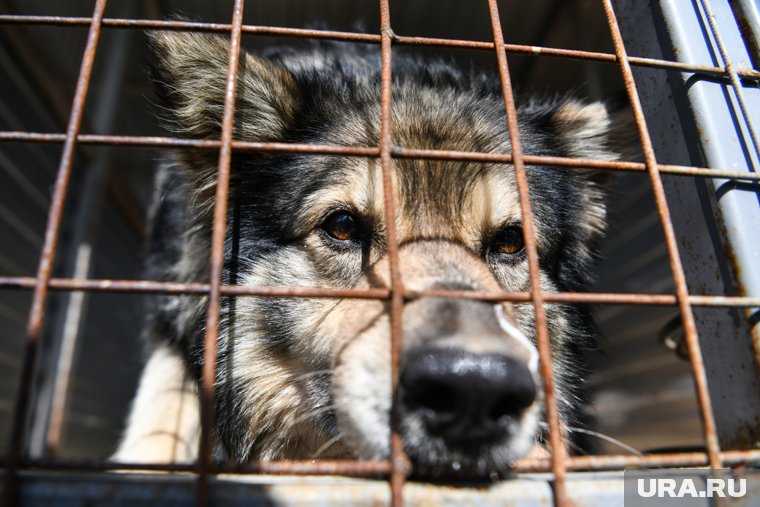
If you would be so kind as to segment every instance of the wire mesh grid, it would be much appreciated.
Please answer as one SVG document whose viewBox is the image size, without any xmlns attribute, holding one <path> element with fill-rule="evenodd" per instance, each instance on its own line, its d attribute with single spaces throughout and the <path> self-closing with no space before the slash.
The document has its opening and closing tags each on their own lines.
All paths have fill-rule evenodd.
<svg viewBox="0 0 760 507">
<path fill-rule="evenodd" d="M 700 1 L 720 50 L 725 67 L 717 67 L 627 56 L 611 0 L 602 0 L 615 54 L 510 44 L 504 42 L 497 0 L 488 0 L 493 42 L 402 36 L 395 34 L 390 24 L 390 0 L 380 0 L 380 34 L 243 25 L 244 0 L 235 0 L 231 24 L 104 18 L 106 0 L 97 0 L 92 17 L 0 15 L 0 23 L 63 26 L 90 26 L 65 135 L 12 131 L 0 132 L 0 142 L 63 143 L 37 274 L 33 277 L 0 277 L 0 289 L 33 290 L 23 360 L 13 414 L 10 443 L 3 463 L 5 467 L 3 505 L 13 504 L 20 469 L 151 470 L 196 472 L 198 505 L 208 503 L 208 476 L 218 473 L 346 474 L 356 476 L 386 476 L 391 485 L 391 505 L 402 506 L 403 485 L 411 470 L 399 433 L 391 432 L 391 459 L 375 461 L 334 460 L 219 463 L 211 461 L 215 371 L 221 296 L 370 298 L 390 301 L 392 386 L 395 393 L 402 336 L 401 314 L 405 300 L 423 297 L 444 297 L 494 301 L 531 302 L 535 309 L 536 328 L 549 431 L 550 458 L 523 458 L 514 465 L 517 472 L 551 472 L 555 506 L 569 505 L 565 487 L 566 471 L 618 469 L 629 466 L 709 466 L 714 469 L 760 458 L 760 451 L 722 451 L 719 445 L 692 308 L 696 306 L 749 308 L 760 306 L 760 298 L 697 295 L 689 294 L 660 174 L 760 181 L 758 172 L 657 164 L 632 72 L 632 65 L 728 77 L 737 95 L 756 150 L 759 144 L 743 100 L 741 79 L 760 80 L 760 71 L 735 68 L 724 50 L 707 1 Z M 49 290 L 139 293 L 166 293 L 208 295 L 203 371 L 200 388 L 202 430 L 198 463 L 191 465 L 157 465 L 25 458 L 23 444 L 32 388 L 33 364 L 38 351 Z M 232 152 L 282 152 L 379 158 L 382 169 L 391 279 L 389 289 L 348 289 L 238 286 L 222 284 L 223 251 Z M 551 351 L 544 307 L 545 302 L 678 306 L 681 317 L 702 421 L 705 451 L 640 455 L 568 456 L 562 443 L 562 428 L 552 381 Z M 52 272 L 75 150 L 81 144 L 216 150 L 219 156 L 210 259 L 210 283 L 178 283 L 138 280 L 52 278 Z M 405 291 L 399 268 L 391 171 L 393 159 L 480 161 L 513 165 L 516 176 L 530 279 L 530 292 L 484 292 L 453 290 Z M 526 167 L 539 164 L 573 170 L 577 168 L 642 172 L 648 175 L 662 227 L 676 294 L 548 293 L 541 290 L 537 250 L 528 193 Z M 381 52 L 381 133 L 379 146 L 356 147 L 304 144 L 247 142 L 233 139 L 234 110 L 238 63 L 243 33 L 380 44 Z M 220 140 L 195 140 L 157 137 L 80 134 L 82 119 L 100 35 L 103 27 L 228 33 L 231 42 Z M 522 151 L 508 61 L 509 53 L 598 61 L 618 64 L 632 108 L 644 157 L 643 163 L 526 155 Z M 391 143 L 391 62 L 393 45 L 432 46 L 495 51 L 508 125 L 512 152 L 503 154 L 403 148 Z"/>
</svg>

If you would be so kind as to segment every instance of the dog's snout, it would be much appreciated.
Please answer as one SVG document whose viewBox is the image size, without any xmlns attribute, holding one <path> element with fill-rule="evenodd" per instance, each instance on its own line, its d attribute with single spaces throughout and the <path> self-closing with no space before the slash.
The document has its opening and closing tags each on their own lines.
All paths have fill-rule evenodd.
<svg viewBox="0 0 760 507">
<path fill-rule="evenodd" d="M 422 420 L 430 433 L 437 434 L 448 440 L 460 442 L 486 441 L 504 437 L 511 418 L 519 416 L 536 399 L 536 387 L 528 367 L 520 360 L 501 354 L 475 354 L 460 349 L 438 348 L 423 348 L 408 354 L 401 371 L 402 410 L 417 414 Z"/>
</svg>

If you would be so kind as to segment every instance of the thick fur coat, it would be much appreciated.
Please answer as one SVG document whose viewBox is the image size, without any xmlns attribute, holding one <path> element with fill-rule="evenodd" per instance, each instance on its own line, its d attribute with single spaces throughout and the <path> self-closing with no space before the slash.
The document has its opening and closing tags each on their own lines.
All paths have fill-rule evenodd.
<svg viewBox="0 0 760 507">
<path fill-rule="evenodd" d="M 407 301 L 403 315 L 402 379 L 397 398 L 391 400 L 388 302 L 361 299 L 224 297 L 222 304 L 216 391 L 216 433 L 225 454 L 236 461 L 337 456 L 379 459 L 388 455 L 391 424 L 400 430 L 407 453 L 420 469 L 459 466 L 482 474 L 502 470 L 541 441 L 542 389 L 536 367 L 534 311 L 531 304 L 494 304 L 441 298 Z M 224 283 L 239 285 L 354 288 L 389 287 L 389 274 L 381 170 L 376 158 L 240 152 L 234 154 L 225 246 Z M 393 174 L 402 281 L 406 289 L 530 290 L 517 190 L 511 165 L 437 160 L 394 159 Z M 376 49 L 357 49 L 338 44 L 301 51 L 279 49 L 260 56 L 241 54 L 234 134 L 235 139 L 354 146 L 378 146 L 380 123 L 380 58 Z M 123 442 L 115 458 L 130 461 L 179 461 L 195 459 L 198 434 L 196 383 L 201 372 L 206 300 L 194 296 L 162 295 L 153 302 L 146 333 L 154 350 L 143 376 Z M 509 154 L 511 150 L 498 76 L 462 71 L 450 64 L 393 53 L 392 140 L 396 146 Z M 544 291 L 588 291 L 599 239 L 606 227 L 605 175 L 582 169 L 528 167 L 528 177 Z M 186 282 L 206 281 L 218 153 L 186 150 L 173 153 L 159 172 L 149 254 L 150 278 Z M 175 135 L 188 138 L 219 139 L 229 47 L 226 38 L 203 34 L 159 32 L 150 35 L 153 78 L 167 107 L 166 126 Z M 525 153 L 616 160 L 630 142 L 629 122 L 603 104 L 568 98 L 518 101 L 519 126 Z M 589 314 L 579 306 L 552 304 L 546 306 L 560 409 L 565 421 L 574 421 L 579 414 L 583 350 L 593 343 Z M 419 384 L 444 362 L 455 377 L 468 368 L 474 372 L 475 397 L 481 380 L 501 375 L 525 386 L 521 393 L 500 394 L 488 412 L 488 430 L 472 415 L 482 407 L 454 408 L 455 420 L 445 431 L 438 426 L 447 394 Z"/>
</svg>

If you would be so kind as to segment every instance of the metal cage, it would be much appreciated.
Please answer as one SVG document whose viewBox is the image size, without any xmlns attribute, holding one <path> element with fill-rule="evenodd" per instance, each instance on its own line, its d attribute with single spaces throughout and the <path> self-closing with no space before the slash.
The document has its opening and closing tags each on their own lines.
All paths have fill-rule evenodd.
<svg viewBox="0 0 760 507">
<path fill-rule="evenodd" d="M 378 34 L 243 24 L 244 0 L 235 0 L 229 24 L 105 17 L 106 0 L 97 0 L 91 17 L 67 17 L 0 14 L 0 25 L 87 26 L 88 34 L 65 133 L 0 131 L 0 143 L 33 143 L 62 145 L 36 277 L 0 276 L 0 289 L 31 292 L 31 307 L 11 423 L 9 450 L 4 458 L 3 505 L 11 505 L 18 497 L 20 484 L 36 473 L 66 470 L 84 473 L 70 484 L 93 481 L 124 486 L 134 480 L 128 475 L 93 476 L 92 472 L 115 470 L 185 471 L 198 484 L 194 495 L 200 506 L 219 496 L 210 492 L 210 485 L 225 483 L 234 497 L 237 486 L 218 474 L 259 474 L 381 476 L 388 479 L 391 505 L 402 506 L 406 492 L 416 499 L 418 485 L 404 485 L 411 470 L 398 433 L 392 433 L 391 458 L 383 461 L 291 461 L 236 464 L 214 462 L 211 458 L 215 363 L 221 296 L 377 298 L 389 301 L 391 318 L 392 382 L 395 391 L 400 344 L 402 340 L 401 313 L 405 301 L 428 296 L 484 300 L 529 302 L 534 305 L 541 373 L 544 381 L 551 458 L 521 459 L 514 467 L 515 473 L 543 473 L 555 506 L 572 505 L 574 496 L 567 486 L 575 480 L 569 472 L 619 470 L 627 467 L 742 466 L 760 460 L 759 450 L 722 450 L 694 309 L 722 307 L 739 309 L 747 324 L 755 356 L 760 356 L 757 317 L 760 295 L 751 272 L 741 282 L 746 291 L 739 295 L 690 293 L 682 260 L 683 241 L 679 245 L 680 222 L 671 215 L 673 195 L 663 182 L 663 174 L 675 177 L 667 181 L 699 181 L 724 185 L 745 185 L 757 193 L 758 167 L 659 164 L 644 114 L 649 88 L 640 93 L 633 73 L 640 70 L 718 81 L 730 92 L 748 139 L 747 148 L 756 164 L 760 145 L 746 89 L 757 90 L 760 71 L 733 62 L 723 40 L 709 0 L 694 0 L 694 5 L 704 14 L 710 37 L 718 51 L 719 64 L 698 64 L 670 59 L 628 56 L 612 0 L 601 0 L 615 53 L 607 53 L 505 43 L 497 0 L 487 0 L 493 38 L 489 42 L 399 35 L 391 27 L 390 0 L 379 0 L 380 24 Z M 34 384 L 34 366 L 46 317 L 45 308 L 51 291 L 84 292 L 194 294 L 208 296 L 207 328 L 201 393 L 202 427 L 199 461 L 194 465 L 152 465 L 27 457 L 24 450 Z M 346 290 L 223 285 L 221 278 L 231 155 L 233 151 L 282 152 L 376 158 L 382 167 L 391 274 L 391 289 Z M 551 356 L 544 304 L 556 303 L 648 305 L 677 307 L 683 329 L 683 339 L 695 385 L 704 440 L 704 450 L 639 455 L 571 456 L 566 453 L 552 380 Z M 209 283 L 166 283 L 148 280 L 56 278 L 53 274 L 76 147 L 90 145 L 206 150 L 219 152 Z M 413 159 L 479 161 L 512 165 L 517 178 L 531 284 L 530 292 L 406 291 L 399 273 L 391 175 L 393 159 Z M 541 290 L 534 230 L 527 188 L 526 167 L 541 164 L 571 171 L 578 168 L 646 174 L 655 201 L 675 290 L 668 294 L 634 293 L 548 293 Z M 349 147 L 305 144 L 244 142 L 233 138 L 234 102 L 242 35 L 246 34 L 378 44 L 382 53 L 381 136 L 380 146 Z M 230 35 L 231 47 L 221 139 L 191 140 L 152 136 L 87 134 L 81 132 L 90 83 L 102 28 L 217 32 Z M 593 61 L 618 66 L 636 122 L 645 162 L 620 162 L 528 155 L 522 152 L 509 61 L 511 55 Z M 416 149 L 391 144 L 391 63 L 393 46 L 471 49 L 492 55 L 498 66 L 512 152 L 500 154 Z M 757 24 L 740 9 L 746 2 L 730 2 L 744 23 L 747 49 L 757 57 Z M 672 31 L 677 32 L 675 6 L 663 1 L 662 12 Z M 741 222 L 734 223 L 733 242 L 747 233 Z M 363 484 L 358 491 L 369 492 L 374 487 Z M 456 503 L 458 496 L 438 498 Z M 618 8 L 629 16 L 630 5 Z M 712 164 L 718 155 L 705 158 Z M 168 476 L 156 476 L 157 484 Z M 751 261 L 740 256 L 738 263 Z"/>
</svg>

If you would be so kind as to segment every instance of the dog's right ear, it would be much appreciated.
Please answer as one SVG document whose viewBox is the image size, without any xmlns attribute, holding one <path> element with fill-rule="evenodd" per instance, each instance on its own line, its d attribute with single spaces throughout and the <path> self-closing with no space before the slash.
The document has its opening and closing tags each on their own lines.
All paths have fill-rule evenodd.
<svg viewBox="0 0 760 507">
<path fill-rule="evenodd" d="M 151 57 L 151 76 L 159 92 L 169 109 L 168 126 L 174 133 L 183 137 L 198 139 L 220 139 L 230 48 L 229 39 L 216 35 L 202 33 L 155 31 L 147 34 Z M 284 68 L 241 51 L 238 71 L 235 114 L 235 138 L 250 141 L 273 141 L 281 139 L 292 121 L 300 101 L 300 94 L 292 75 Z"/>
</svg>

